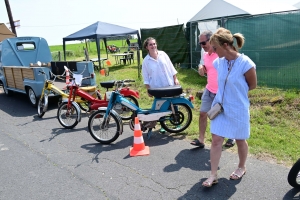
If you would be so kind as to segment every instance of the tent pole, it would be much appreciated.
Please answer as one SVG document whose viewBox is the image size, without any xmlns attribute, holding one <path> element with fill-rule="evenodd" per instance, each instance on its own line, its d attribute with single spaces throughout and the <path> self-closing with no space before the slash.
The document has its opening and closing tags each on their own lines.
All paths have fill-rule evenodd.
<svg viewBox="0 0 300 200">
<path fill-rule="evenodd" d="M 86 38 L 85 41 L 87 52 L 88 50 L 88 48 Z"/>
<path fill-rule="evenodd" d="M 65 41 L 63 39 L 63 49 L 64 57 L 64 61 L 66 61 L 66 54 Z"/>
<path fill-rule="evenodd" d="M 103 68 L 101 67 L 105 67 L 101 65 L 100 54 L 100 38 L 97 38 L 96 36 L 96 44 L 97 52 L 99 67 L 99 71 Z"/>
</svg>

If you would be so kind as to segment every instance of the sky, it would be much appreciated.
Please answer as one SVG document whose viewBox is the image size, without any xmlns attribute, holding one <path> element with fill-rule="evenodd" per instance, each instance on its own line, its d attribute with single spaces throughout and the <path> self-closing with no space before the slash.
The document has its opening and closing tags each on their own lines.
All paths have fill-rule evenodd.
<svg viewBox="0 0 300 200">
<path fill-rule="evenodd" d="M 203 8 L 211 0 L 153 0 L 149 1 L 141 0 L 53 0 L 9 0 L 12 15 L 14 20 L 20 20 L 20 27 L 15 29 L 18 36 L 36 36 L 45 38 L 49 45 L 62 45 L 62 39 L 67 36 L 88 26 L 98 21 L 104 22 L 139 30 L 145 28 L 153 28 L 169 26 L 180 24 L 185 24 Z M 300 2 L 300 0 L 225 0 L 228 2 L 252 14 L 281 11 L 294 9 L 293 5 Z M 8 23 L 9 20 L 4 0 L 0 1 L 0 23 Z"/>
</svg>

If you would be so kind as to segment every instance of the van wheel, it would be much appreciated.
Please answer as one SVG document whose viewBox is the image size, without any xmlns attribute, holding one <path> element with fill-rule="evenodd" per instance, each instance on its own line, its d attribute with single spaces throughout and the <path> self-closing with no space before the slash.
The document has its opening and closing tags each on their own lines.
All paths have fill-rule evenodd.
<svg viewBox="0 0 300 200">
<path fill-rule="evenodd" d="M 8 96 L 12 96 L 13 95 L 13 91 L 9 90 L 7 90 L 7 89 L 3 84 L 1 80 L 0 83 L 0 90 L 1 92 L 0 93 L 2 93 L 2 91 Z"/>
<path fill-rule="evenodd" d="M 30 86 L 27 90 L 27 95 L 29 99 L 29 100 L 33 107 L 37 107 L 38 101 L 36 96 L 32 88 Z"/>
</svg>

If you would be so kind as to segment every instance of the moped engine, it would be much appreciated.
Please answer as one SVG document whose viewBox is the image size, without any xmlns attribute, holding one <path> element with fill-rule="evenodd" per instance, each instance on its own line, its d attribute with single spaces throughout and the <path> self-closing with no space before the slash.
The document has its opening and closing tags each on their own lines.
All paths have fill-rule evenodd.
<svg viewBox="0 0 300 200">
<path fill-rule="evenodd" d="M 146 121 L 148 122 L 143 122 L 142 126 L 146 128 L 154 128 L 156 126 L 157 122 L 158 121 Z"/>
<path fill-rule="evenodd" d="M 119 115 L 123 113 L 124 112 L 126 112 L 128 108 L 119 103 L 115 104 L 115 105 L 113 109 L 119 114 Z"/>
<path fill-rule="evenodd" d="M 154 128 L 156 126 L 157 122 L 156 120 L 154 121 L 148 121 L 144 122 L 146 121 L 142 122 L 140 120 L 141 127 L 141 131 L 145 132 L 147 129 Z M 134 121 L 131 119 L 129 122 L 129 126 L 132 131 L 134 131 Z"/>
</svg>

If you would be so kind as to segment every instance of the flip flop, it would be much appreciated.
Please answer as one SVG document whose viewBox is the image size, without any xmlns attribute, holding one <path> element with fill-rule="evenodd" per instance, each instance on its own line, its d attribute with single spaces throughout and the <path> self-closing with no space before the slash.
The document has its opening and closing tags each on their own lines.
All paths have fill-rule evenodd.
<svg viewBox="0 0 300 200">
<path fill-rule="evenodd" d="M 197 139 L 193 141 L 189 144 L 196 146 L 201 147 L 199 148 L 204 148 L 205 147 L 204 143 L 202 143 Z"/>
<path fill-rule="evenodd" d="M 228 139 L 225 144 L 224 146 L 229 148 L 234 146 L 235 144 L 235 140 L 233 139 Z"/>
</svg>

